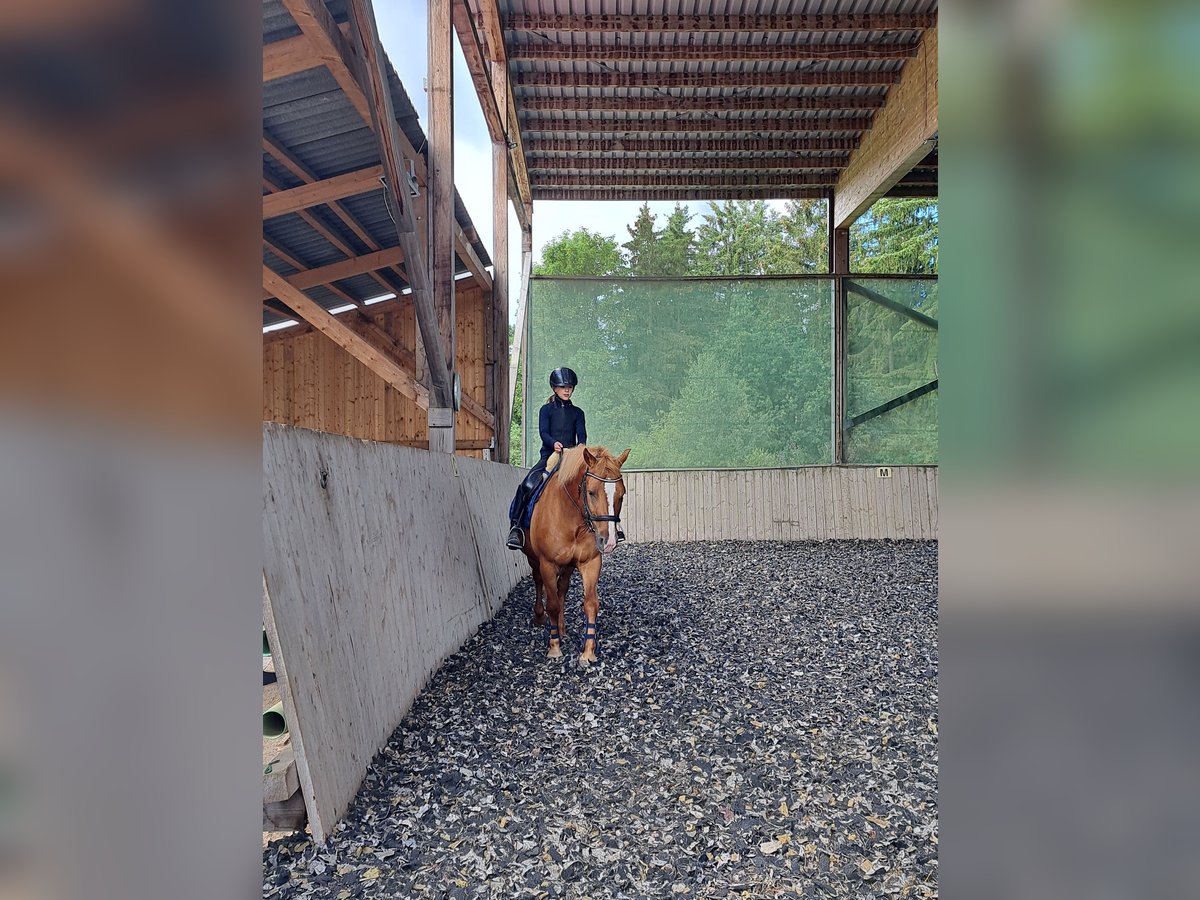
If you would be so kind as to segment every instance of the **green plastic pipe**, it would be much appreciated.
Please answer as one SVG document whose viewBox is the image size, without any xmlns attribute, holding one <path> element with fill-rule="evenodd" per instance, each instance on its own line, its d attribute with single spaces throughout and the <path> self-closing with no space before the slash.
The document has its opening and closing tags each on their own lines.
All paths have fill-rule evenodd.
<svg viewBox="0 0 1200 900">
<path fill-rule="evenodd" d="M 262 731 L 264 737 L 277 737 L 287 733 L 288 729 L 284 714 L 282 701 L 263 712 Z"/>
</svg>

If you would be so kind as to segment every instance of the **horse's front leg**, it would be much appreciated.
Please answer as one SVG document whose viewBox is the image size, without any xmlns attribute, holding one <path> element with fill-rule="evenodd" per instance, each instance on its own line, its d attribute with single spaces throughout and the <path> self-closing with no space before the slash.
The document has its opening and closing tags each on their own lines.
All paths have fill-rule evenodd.
<svg viewBox="0 0 1200 900">
<path fill-rule="evenodd" d="M 584 617 L 583 647 L 579 659 L 580 664 L 585 666 L 596 661 L 597 637 L 597 621 L 599 604 L 598 585 L 601 569 L 601 558 L 598 554 L 594 559 L 579 566 L 584 588 L 584 599 L 583 603 Z"/>
<path fill-rule="evenodd" d="M 574 570 L 572 566 L 568 565 L 560 570 L 557 582 L 559 601 L 559 615 L 557 621 L 558 628 L 561 634 L 565 637 L 565 609 L 569 593 L 569 589 L 572 576 Z"/>
<path fill-rule="evenodd" d="M 535 627 L 542 627 L 545 623 L 545 588 L 540 566 L 531 556 L 529 559 L 535 588 L 535 598 L 533 606 L 533 623 Z"/>
<path fill-rule="evenodd" d="M 544 560 L 540 562 L 540 572 L 546 595 L 546 612 L 549 618 L 550 626 L 550 633 L 548 649 L 548 658 L 554 658 L 561 657 L 561 638 L 563 627 L 563 620 L 562 597 L 558 589 L 559 577 L 559 567 L 552 562 Z"/>
</svg>

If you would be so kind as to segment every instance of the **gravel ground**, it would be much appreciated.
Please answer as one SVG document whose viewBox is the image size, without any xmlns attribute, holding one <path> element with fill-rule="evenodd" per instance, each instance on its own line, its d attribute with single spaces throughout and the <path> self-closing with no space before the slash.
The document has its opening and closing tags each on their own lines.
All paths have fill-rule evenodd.
<svg viewBox="0 0 1200 900">
<path fill-rule="evenodd" d="M 575 664 L 581 607 L 577 575 L 567 602 L 567 638 L 562 661 L 545 659 L 545 633 L 531 626 L 532 583 L 525 578 L 495 617 L 436 673 L 368 772 L 357 798 L 323 850 L 302 833 L 272 843 L 263 851 L 264 898 L 410 898 L 937 897 L 937 544 L 933 542 L 850 541 L 817 543 L 705 543 L 624 545 L 606 562 L 601 581 L 600 662 L 583 671 Z"/>
</svg>

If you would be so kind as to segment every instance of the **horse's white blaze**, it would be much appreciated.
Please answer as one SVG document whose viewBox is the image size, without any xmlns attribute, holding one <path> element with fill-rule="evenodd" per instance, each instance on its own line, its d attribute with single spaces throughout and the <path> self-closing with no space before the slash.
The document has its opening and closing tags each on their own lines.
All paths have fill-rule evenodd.
<svg viewBox="0 0 1200 900">
<path fill-rule="evenodd" d="M 615 516 L 615 499 L 616 483 L 605 483 L 605 489 L 608 505 L 608 516 Z M 608 526 L 609 530 L 604 549 L 605 552 L 610 552 L 616 547 L 616 523 L 609 521 Z"/>
</svg>

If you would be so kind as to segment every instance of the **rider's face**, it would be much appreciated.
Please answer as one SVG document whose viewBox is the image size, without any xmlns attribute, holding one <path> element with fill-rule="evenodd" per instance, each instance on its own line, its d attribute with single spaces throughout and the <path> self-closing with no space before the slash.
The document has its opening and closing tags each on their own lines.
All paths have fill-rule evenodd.
<svg viewBox="0 0 1200 900">
<path fill-rule="evenodd" d="M 558 397 L 564 401 L 570 399 L 573 393 L 574 386 L 564 386 L 560 387 L 555 387 L 554 392 Z"/>
</svg>

